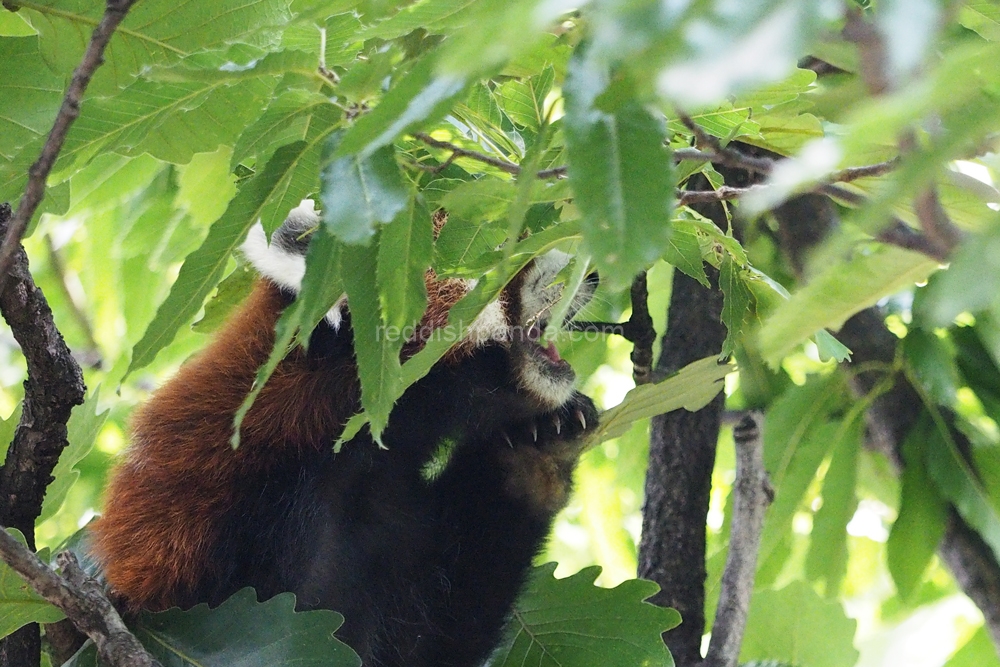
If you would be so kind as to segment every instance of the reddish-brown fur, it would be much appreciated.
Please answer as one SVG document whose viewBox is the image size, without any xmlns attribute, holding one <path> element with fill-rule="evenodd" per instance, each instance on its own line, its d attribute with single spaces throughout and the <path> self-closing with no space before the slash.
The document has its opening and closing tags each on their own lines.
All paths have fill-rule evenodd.
<svg viewBox="0 0 1000 667">
<path fill-rule="evenodd" d="M 357 407 L 356 371 L 352 363 L 344 363 L 342 373 L 316 372 L 301 349 L 291 352 L 265 386 L 242 425 L 242 446 L 234 452 L 228 444 L 233 416 L 251 388 L 257 368 L 266 360 L 274 343 L 274 326 L 285 299 L 271 283 L 259 282 L 247 303 L 203 352 L 182 367 L 177 376 L 136 412 L 132 425 L 132 446 L 107 491 L 107 512 L 94 527 L 96 555 L 107 564 L 106 577 L 113 587 L 134 605 L 156 610 L 173 604 L 177 591 L 191 590 L 195 574 L 211 567 L 206 554 L 217 521 L 231 504 L 234 486 L 247 470 L 262 470 L 280 454 L 273 447 L 315 447 L 331 445 L 318 439 L 318 434 L 339 430 Z M 193 405 L 191 395 L 207 398 Z M 333 400 L 313 400 L 322 395 Z"/>
<path fill-rule="evenodd" d="M 259 281 L 247 302 L 201 353 L 182 367 L 133 417 L 131 447 L 106 490 L 106 512 L 94 527 L 95 553 L 106 566 L 105 574 L 112 587 L 134 606 L 158 611 L 177 603 L 178 592 L 194 590 L 196 576 L 212 569 L 208 552 L 220 519 L 232 505 L 239 481 L 283 458 L 275 447 L 331 447 L 330 433 L 340 433 L 345 423 L 358 409 L 359 389 L 355 364 L 342 360 L 340 370 L 315 366 L 300 347 L 289 354 L 264 387 L 242 424 L 240 448 L 234 451 L 228 444 L 236 411 L 250 391 L 258 368 L 267 360 L 274 343 L 274 326 L 287 299 L 270 281 Z M 432 270 L 427 272 L 428 307 L 420 325 L 425 331 L 446 324 L 449 309 L 468 291 L 465 281 L 437 280 Z M 415 353 L 424 342 L 418 339 L 405 346 L 404 357 Z M 205 398 L 194 404 L 192 396 Z"/>
</svg>

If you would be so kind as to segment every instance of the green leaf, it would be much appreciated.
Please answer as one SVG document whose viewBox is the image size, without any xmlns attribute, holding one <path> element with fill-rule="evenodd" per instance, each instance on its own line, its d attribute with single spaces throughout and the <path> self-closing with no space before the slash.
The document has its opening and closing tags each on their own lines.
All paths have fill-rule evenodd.
<svg viewBox="0 0 1000 667">
<path fill-rule="evenodd" d="M 81 113 L 66 139 L 58 164 L 59 168 L 69 165 L 82 165 L 97 155 L 110 151 L 132 156 L 148 153 L 160 159 L 175 163 L 187 163 L 195 153 L 215 151 L 220 145 L 231 145 L 258 113 L 257 109 L 266 104 L 277 78 L 270 76 L 229 81 L 157 82 L 140 79 L 113 97 L 90 99 L 82 106 Z"/>
<path fill-rule="evenodd" d="M 205 299 L 221 278 L 229 257 L 243 240 L 251 226 L 256 222 L 262 210 L 306 148 L 306 142 L 296 142 L 278 150 L 263 170 L 251 179 L 245 182 L 220 219 L 213 224 L 206 239 L 198 249 L 188 255 L 166 300 L 161 304 L 141 340 L 135 345 L 127 374 L 152 362 L 158 352 L 171 342 L 181 326 L 190 321 L 202 306 Z"/>
<path fill-rule="evenodd" d="M 902 351 L 916 378 L 935 402 L 944 405 L 954 405 L 960 382 L 955 361 L 955 355 L 945 342 L 934 333 L 918 328 L 911 328 L 902 342 Z"/>
<path fill-rule="evenodd" d="M 322 184 L 323 221 L 334 235 L 347 245 L 367 245 L 375 234 L 378 226 L 391 222 L 396 215 L 405 208 L 410 198 L 410 192 L 404 183 L 395 159 L 394 149 L 390 146 L 384 146 L 367 155 L 348 155 L 344 157 L 332 157 L 323 167 L 321 173 Z M 330 152 L 336 154 L 340 135 L 333 135 L 329 144 Z"/>
<path fill-rule="evenodd" d="M 729 254 L 724 254 L 720 268 L 719 284 L 724 296 L 723 308 L 721 318 L 727 329 L 727 335 L 722 347 L 721 354 L 725 358 L 731 355 L 735 348 L 737 338 L 743 331 L 753 314 L 751 306 L 753 302 L 753 297 L 741 275 L 740 268 L 733 260 Z"/>
<path fill-rule="evenodd" d="M 795 347 L 823 328 L 838 329 L 850 316 L 874 304 L 880 299 L 925 279 L 938 268 L 938 263 L 924 255 L 896 247 L 881 246 L 869 252 L 859 252 L 851 259 L 828 268 L 815 277 L 804 287 L 796 292 L 765 321 L 760 332 L 760 347 L 762 355 L 768 363 L 774 366 Z"/>
<path fill-rule="evenodd" d="M 826 598 L 835 599 L 840 591 L 840 584 L 846 574 L 848 558 L 847 527 L 857 508 L 856 490 L 858 457 L 865 423 L 859 414 L 843 425 L 833 448 L 830 464 L 823 481 L 821 493 L 822 505 L 814 516 L 809 551 L 806 560 L 806 574 L 811 581 L 825 581 Z"/>
<path fill-rule="evenodd" d="M 673 162 L 669 153 L 664 147 L 665 129 L 662 123 L 636 102 L 629 102 L 610 114 L 596 108 L 595 100 L 608 86 L 608 75 L 606 70 L 587 61 L 585 54 L 577 53 L 571 61 L 564 89 L 566 100 L 565 132 L 569 162 L 569 176 L 583 217 L 585 246 L 611 289 L 622 289 L 630 285 L 634 276 L 664 254 L 669 244 L 675 184 Z"/>
<path fill-rule="evenodd" d="M 47 487 L 41 512 L 35 523 L 39 523 L 55 515 L 61 507 L 69 490 L 81 474 L 75 467 L 92 449 L 97 437 L 109 415 L 110 409 L 98 413 L 97 408 L 100 401 L 100 386 L 98 386 L 82 404 L 73 408 L 68 424 L 68 445 L 61 453 L 58 461 L 52 472 L 53 481 Z"/>
<path fill-rule="evenodd" d="M 985 39 L 993 42 L 1000 41 L 1000 7 L 991 2 L 968 2 L 959 9 L 958 21 L 964 26 L 976 32 Z"/>
<path fill-rule="evenodd" d="M 816 332 L 814 339 L 816 344 L 820 359 L 824 361 L 834 360 L 838 362 L 850 361 L 852 352 L 831 334 L 824 329 Z"/>
<path fill-rule="evenodd" d="M 435 253 L 435 269 L 440 272 L 455 271 L 470 264 L 487 253 L 494 252 L 507 238 L 507 223 L 502 220 L 483 221 L 475 219 L 459 218 L 449 210 L 449 218 L 434 245 Z"/>
<path fill-rule="evenodd" d="M 906 465 L 903 471 L 898 515 L 894 523 L 886 546 L 887 564 L 900 596 L 904 601 L 912 600 L 934 555 L 944 533 L 948 510 L 947 505 L 930 478 L 927 467 L 927 448 L 932 447 L 942 447 L 941 439 L 935 436 L 933 424 L 925 412 L 921 418 L 911 429 L 902 445 L 902 453 Z"/>
<path fill-rule="evenodd" d="M 222 48 L 235 43 L 250 44 L 263 47 L 275 43 L 279 30 L 290 18 L 287 0 L 220 0 L 208 6 L 197 3 L 178 4 L 172 0 L 144 0 L 132 8 L 114 35 L 105 54 L 105 65 L 98 70 L 88 92 L 92 94 L 109 95 L 129 84 L 145 66 L 168 64 L 196 52 Z M 92 31 L 104 12 L 104 5 L 86 0 L 29 0 L 18 3 L 22 13 L 39 32 L 44 57 L 53 70 L 68 75 L 80 60 Z"/>
<path fill-rule="evenodd" d="M 2 561 L 0 561 L 0 637 L 5 637 L 19 628 L 29 623 L 53 623 L 64 618 L 64 613 L 37 594 L 21 577 Z M 9 527 L 7 531 L 20 543 L 26 546 L 27 542 L 22 533 L 15 529 Z"/>
<path fill-rule="evenodd" d="M 996 649 L 985 626 L 981 626 L 973 635 L 952 657 L 943 667 L 1000 667 L 1000 661 L 997 657 Z"/>
<path fill-rule="evenodd" d="M 282 93 L 273 99 L 264 112 L 241 133 L 233 148 L 232 167 L 245 162 L 252 157 L 256 158 L 258 164 L 265 164 L 276 149 L 292 142 L 307 139 L 312 124 L 326 120 L 322 117 L 316 118 L 317 111 L 330 106 L 329 99 L 320 94 L 298 89 L 293 89 Z"/>
<path fill-rule="evenodd" d="M 673 661 L 661 639 L 661 633 L 680 624 L 680 615 L 672 609 L 658 607 L 643 601 L 658 591 L 656 583 L 638 579 L 629 580 L 610 590 L 592 585 L 601 569 L 592 566 L 564 579 L 554 579 L 555 562 L 535 568 L 527 590 L 517 601 L 502 642 L 487 664 L 491 667 L 519 667 L 529 664 L 541 667 L 594 667 L 673 666 Z"/>
<path fill-rule="evenodd" d="M 9 447 L 13 440 L 15 432 L 20 420 L 22 411 L 22 402 L 18 402 L 11 414 L 5 419 L 0 420 L 0 465 L 2 465 L 6 458 L 6 454 Z"/>
<path fill-rule="evenodd" d="M 40 57 L 38 39 L 34 37 L 5 38 L 0 39 L 0 70 L 4 73 L 0 81 L 0 97 L 3 101 L 4 112 L 0 115 L 0 160 L 7 162 L 13 161 L 18 152 L 26 146 L 47 136 L 61 103 L 63 94 L 63 80 L 48 68 Z M 37 156 L 36 150 L 31 159 Z"/>
<path fill-rule="evenodd" d="M 429 120 L 435 120 L 442 115 L 465 88 L 466 79 L 452 75 L 434 74 L 434 59 L 426 56 L 410 70 L 384 97 L 374 110 L 357 119 L 355 123 L 343 136 L 342 141 L 336 146 L 334 157 L 341 158 L 357 154 L 363 159 L 389 144 L 402 134 Z"/>
<path fill-rule="evenodd" d="M 378 246 L 354 248 L 343 257 L 343 278 L 351 314 L 351 324 L 354 335 L 354 346 L 362 392 L 362 405 L 369 419 L 372 435 L 377 441 L 388 420 L 389 414 L 395 401 L 403 392 L 401 369 L 399 354 L 404 341 L 401 336 L 387 336 L 384 319 L 380 306 L 377 279 Z"/>
<path fill-rule="evenodd" d="M 499 88 L 499 98 L 502 103 L 504 111 L 511 120 L 521 126 L 537 131 L 545 120 L 544 101 L 552 88 L 554 79 L 554 69 L 550 66 L 544 69 L 539 75 L 523 81 L 513 79 L 505 82 Z"/>
<path fill-rule="evenodd" d="M 216 293 L 205 305 L 204 315 L 191 326 L 194 331 L 205 334 L 215 331 L 226 321 L 231 313 L 248 297 L 257 278 L 256 272 L 245 262 L 239 262 L 232 273 L 219 283 Z"/>
<path fill-rule="evenodd" d="M 772 659 L 796 665 L 807 665 L 811 667 L 853 667 L 860 656 L 852 646 L 857 622 L 846 617 L 839 601 L 823 601 L 806 582 L 797 581 L 779 590 L 758 590 L 752 596 L 748 621 L 739 661 Z"/>
<path fill-rule="evenodd" d="M 432 33 L 438 31 L 437 25 L 441 24 L 454 26 L 469 7 L 475 4 L 475 0 L 418 0 L 401 9 L 394 15 L 373 25 L 362 33 L 360 37 L 365 40 L 373 38 L 394 39 L 404 36 L 422 27 Z"/>
<path fill-rule="evenodd" d="M 1000 312 L 1000 225 L 994 224 L 982 233 L 968 236 L 955 251 L 949 269 L 934 276 L 928 285 L 922 301 L 917 304 L 915 315 L 921 318 L 930 327 L 950 325 L 956 316 L 964 311 L 975 312 L 989 310 L 995 313 Z"/>
<path fill-rule="evenodd" d="M 790 528 L 793 517 L 805 493 L 812 482 L 821 463 L 843 432 L 841 423 L 829 421 L 829 415 L 843 404 L 846 394 L 842 379 L 836 375 L 809 378 L 805 386 L 791 385 L 767 410 L 763 432 L 764 444 L 764 461 L 776 493 L 774 501 L 768 509 L 758 557 L 758 579 L 768 580 L 775 576 L 787 555 L 778 548 Z"/>
<path fill-rule="evenodd" d="M 697 227 L 689 224 L 687 220 L 675 219 L 673 228 L 668 244 L 664 250 L 663 259 L 687 275 L 693 278 L 707 288 L 710 284 L 704 266 Z"/>
<path fill-rule="evenodd" d="M 430 214 L 424 206 L 414 198 L 410 200 L 409 208 L 383 229 L 379 242 L 377 278 L 380 302 L 387 334 L 390 327 L 402 331 L 419 322 L 426 308 L 427 296 L 424 275 L 431 263 L 433 251 L 432 242 L 432 223 Z"/>
<path fill-rule="evenodd" d="M 502 66 L 505 62 L 531 50 L 560 16 L 570 11 L 571 7 L 558 3 L 547 3 L 540 0 L 479 0 L 468 11 L 460 14 L 462 29 L 448 39 L 442 46 L 439 65 L 439 71 L 451 74 L 468 75 L 477 78 L 485 76 Z"/>
<path fill-rule="evenodd" d="M 587 447 L 592 446 L 609 439 L 623 435 L 636 421 L 682 408 L 692 411 L 702 408 L 722 390 L 725 376 L 734 371 L 735 367 L 728 364 L 719 364 L 718 357 L 712 356 L 691 363 L 670 377 L 654 384 L 641 385 L 629 391 L 622 403 L 604 413 L 599 426 L 587 437 Z"/>
<path fill-rule="evenodd" d="M 935 427 L 925 448 L 926 462 L 929 475 L 943 498 L 952 503 L 965 521 L 976 530 L 995 555 L 1000 556 L 1000 510 L 996 507 L 976 474 L 962 455 L 942 419 L 938 415 L 935 419 Z"/>
<path fill-rule="evenodd" d="M 253 589 L 246 588 L 239 591 L 216 608 L 210 610 L 207 604 L 200 604 L 188 610 L 171 609 L 160 613 L 142 613 L 133 632 L 150 654 L 164 665 L 179 667 L 358 667 L 362 664 L 356 653 L 335 637 L 334 632 L 343 624 L 343 617 L 336 612 L 324 610 L 295 612 L 295 595 L 285 592 L 260 604 Z M 89 667 L 96 664 L 93 659 L 78 655 L 64 667 Z"/>
</svg>

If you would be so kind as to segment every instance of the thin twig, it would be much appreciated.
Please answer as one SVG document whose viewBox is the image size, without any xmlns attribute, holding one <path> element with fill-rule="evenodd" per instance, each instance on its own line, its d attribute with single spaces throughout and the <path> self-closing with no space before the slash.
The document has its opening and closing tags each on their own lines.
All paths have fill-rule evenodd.
<svg viewBox="0 0 1000 667">
<path fill-rule="evenodd" d="M 633 366 L 633 375 L 636 386 L 648 383 L 652 380 L 653 350 L 656 334 L 648 307 L 647 273 L 644 271 L 635 278 L 631 287 L 630 294 L 632 309 L 631 315 L 624 328 L 625 337 L 633 343 L 633 349 L 630 356 Z"/>
<path fill-rule="evenodd" d="M 697 146 L 703 150 L 708 149 L 712 156 L 712 161 L 736 168 L 741 168 L 748 171 L 765 175 L 772 172 L 776 160 L 752 156 L 722 145 L 719 139 L 708 133 L 702 128 L 686 113 L 682 111 L 678 111 L 679 120 L 691 131 L 695 138 Z"/>
<path fill-rule="evenodd" d="M 860 72 L 862 79 L 872 96 L 879 96 L 891 90 L 891 83 L 887 73 L 887 56 L 885 43 L 880 33 L 872 23 L 866 20 L 862 11 L 858 8 L 852 8 L 847 13 L 847 18 L 842 34 L 846 41 L 854 43 L 857 47 L 859 52 Z"/>
<path fill-rule="evenodd" d="M 877 240 L 884 243 L 919 252 L 939 261 L 947 261 L 951 250 L 944 248 L 908 225 L 896 216 L 891 216 L 888 223 L 874 235 Z M 865 197 L 849 190 L 835 185 L 827 184 L 815 189 L 820 193 L 854 206 L 860 206 L 866 203 Z"/>
<path fill-rule="evenodd" d="M 414 133 L 414 137 L 432 147 L 451 151 L 453 159 L 460 157 L 467 157 L 495 167 L 506 173 L 514 175 L 519 175 L 521 171 L 519 166 L 510 162 L 474 151 L 468 150 L 449 142 L 435 139 L 425 133 Z"/>
<path fill-rule="evenodd" d="M 750 413 L 733 429 L 736 451 L 736 480 L 733 487 L 734 498 L 731 534 L 726 564 L 722 579 L 719 600 L 707 655 L 703 663 L 704 667 L 736 667 L 748 616 L 765 513 L 773 498 L 774 492 L 769 483 L 763 460 L 763 446 L 760 427 L 761 414 Z"/>
<path fill-rule="evenodd" d="M 766 190 L 771 186 L 761 184 L 742 187 L 722 186 L 713 190 L 679 190 L 676 194 L 679 206 L 687 206 L 692 204 L 718 202 L 734 200 L 750 193 Z"/>
<path fill-rule="evenodd" d="M 76 626 L 93 640 L 103 664 L 125 667 L 152 667 L 160 665 L 143 647 L 127 628 L 98 583 L 84 573 L 72 552 L 63 552 L 56 558 L 65 576 L 59 576 L 33 553 L 17 541 L 0 525 L 0 558 L 23 578 L 35 592 L 60 609 Z"/>
<path fill-rule="evenodd" d="M 924 235 L 932 243 L 941 249 L 943 255 L 948 257 L 962 239 L 962 235 L 960 231 L 951 220 L 940 203 L 935 187 L 928 187 L 916 196 L 914 202 L 914 209 Z"/>
<path fill-rule="evenodd" d="M 894 170 L 899 166 L 900 160 L 898 157 L 886 161 L 865 166 L 846 168 L 833 173 L 826 180 L 827 183 L 840 183 L 849 182 L 863 178 L 881 176 Z"/>
<path fill-rule="evenodd" d="M 115 30 L 136 0 L 107 0 L 105 12 L 101 20 L 94 30 L 87 48 L 80 63 L 75 70 L 54 123 L 39 157 L 28 170 L 28 182 L 15 214 L 0 245 L 0 292 L 2 292 L 18 246 L 26 229 L 45 193 L 46 181 L 56 161 L 70 127 L 78 116 L 84 93 L 94 73 L 103 62 L 103 53 Z"/>
</svg>

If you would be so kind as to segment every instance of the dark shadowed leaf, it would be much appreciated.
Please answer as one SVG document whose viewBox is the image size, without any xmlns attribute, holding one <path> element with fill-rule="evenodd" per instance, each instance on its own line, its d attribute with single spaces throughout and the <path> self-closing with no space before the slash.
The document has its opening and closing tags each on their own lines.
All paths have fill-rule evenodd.
<svg viewBox="0 0 1000 667">
<path fill-rule="evenodd" d="M 939 447 L 943 445 L 935 435 L 932 422 L 926 412 L 913 427 L 902 445 L 902 452 L 906 465 L 903 472 L 898 516 L 893 524 L 887 543 L 887 564 L 900 596 L 904 600 L 910 600 L 918 588 L 944 533 L 947 516 L 947 505 L 929 476 L 926 461 L 926 451 L 928 447 Z"/>
<path fill-rule="evenodd" d="M 283 593 L 263 603 L 257 602 L 254 590 L 246 587 L 214 609 L 203 603 L 187 611 L 176 609 L 154 614 L 143 612 L 133 627 L 135 634 L 150 653 L 164 665 L 175 667 L 359 667 L 361 663 L 356 653 L 335 637 L 334 633 L 343 622 L 343 617 L 336 612 L 324 610 L 294 612 L 295 598 L 292 593 Z M 97 667 L 93 649 L 83 649 L 65 667 Z"/>
</svg>

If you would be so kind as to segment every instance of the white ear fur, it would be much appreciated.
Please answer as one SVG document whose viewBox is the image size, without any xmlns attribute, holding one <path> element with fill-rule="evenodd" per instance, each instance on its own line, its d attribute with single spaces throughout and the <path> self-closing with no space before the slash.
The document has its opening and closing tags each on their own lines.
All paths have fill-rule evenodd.
<svg viewBox="0 0 1000 667">
<path fill-rule="evenodd" d="M 305 272 L 305 256 L 287 249 L 276 243 L 268 243 L 262 224 L 258 221 L 251 229 L 240 250 L 261 276 L 265 277 L 277 285 L 298 294 Z M 284 224 L 300 228 L 304 228 L 317 224 L 320 219 L 312 199 L 306 199 L 290 212 Z M 338 329 L 342 321 L 342 310 L 346 303 L 346 295 L 340 297 L 334 306 L 327 312 L 326 319 L 332 328 Z"/>
<path fill-rule="evenodd" d="M 251 229 L 241 248 L 243 254 L 259 273 L 281 287 L 291 290 L 297 294 L 300 289 L 305 270 L 305 257 L 288 251 L 277 245 L 269 245 L 262 225 L 259 221 Z"/>
</svg>

